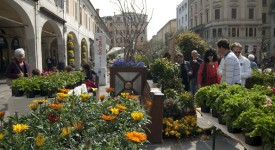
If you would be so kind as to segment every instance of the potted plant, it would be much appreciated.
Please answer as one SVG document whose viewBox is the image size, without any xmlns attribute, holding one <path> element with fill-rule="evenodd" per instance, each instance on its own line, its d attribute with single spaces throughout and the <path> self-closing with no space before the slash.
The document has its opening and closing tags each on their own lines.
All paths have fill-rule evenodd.
<svg viewBox="0 0 275 150">
<path fill-rule="evenodd" d="M 227 88 L 227 84 L 225 83 L 221 83 L 223 84 L 217 84 L 211 85 L 211 89 L 210 87 L 207 95 L 207 97 L 208 101 L 206 101 L 206 105 L 209 106 L 210 106 L 212 115 L 214 117 L 218 117 L 218 109 L 216 104 L 215 106 L 215 102 L 218 97 L 225 91 L 223 90 Z"/>
<path fill-rule="evenodd" d="M 242 129 L 242 130 L 245 134 L 245 142 L 250 145 L 256 146 L 261 145 L 261 138 L 258 136 L 250 136 L 250 133 L 254 130 L 259 119 L 266 115 L 263 111 L 263 110 L 258 108 L 252 107 L 251 107 L 245 111 L 243 111 L 233 123 L 233 125 L 234 127 Z"/>
<path fill-rule="evenodd" d="M 207 113 L 211 112 L 210 111 L 210 106 L 206 104 L 210 104 L 206 102 L 208 101 L 208 100 L 207 96 L 209 92 L 209 88 L 210 90 L 211 86 L 206 86 L 201 88 L 196 92 L 196 93 L 194 97 L 195 103 L 199 105 L 201 107 L 201 111 Z"/>
<path fill-rule="evenodd" d="M 180 71 L 179 67 L 176 64 L 172 63 L 166 59 L 164 58 L 158 58 L 160 59 L 156 59 L 151 65 L 150 63 L 150 72 L 152 76 L 153 82 L 158 84 L 161 88 L 162 92 L 163 91 L 166 89 L 171 89 L 171 88 L 176 90 L 179 92 L 183 91 L 182 90 L 182 85 L 180 77 L 179 78 Z"/>
<path fill-rule="evenodd" d="M 12 81 L 11 89 L 14 96 L 19 97 L 23 96 L 24 95 L 24 91 L 23 86 L 25 83 L 24 77 L 23 77 L 13 80 Z"/>
<path fill-rule="evenodd" d="M 254 106 L 252 102 L 250 101 L 249 100 L 249 92 L 247 91 L 243 91 L 243 93 L 240 93 L 232 95 L 230 98 L 226 99 L 225 100 L 223 106 L 222 105 L 224 116 L 224 120 L 226 123 L 228 128 L 228 132 L 233 133 L 239 133 L 242 131 L 238 128 L 234 128 L 233 124 L 232 124 L 238 117 L 242 112 L 249 108 Z"/>
<path fill-rule="evenodd" d="M 255 137 L 260 136 L 265 144 L 265 149 L 270 149 L 274 148 L 275 139 L 274 134 L 275 136 L 275 107 L 272 103 L 271 105 L 265 105 L 262 109 L 264 113 L 265 114 L 261 117 L 257 118 L 257 120 L 255 120 L 255 126 L 254 130 L 250 133 L 250 137 Z M 273 97 L 274 99 L 275 97 L 275 96 Z"/>
<path fill-rule="evenodd" d="M 40 77 L 33 77 L 31 78 L 26 78 L 25 80 L 25 84 L 23 85 L 23 89 L 25 93 L 27 98 L 34 98 L 36 94 L 35 92 L 38 90 L 40 90 L 40 86 L 38 78 Z"/>
</svg>

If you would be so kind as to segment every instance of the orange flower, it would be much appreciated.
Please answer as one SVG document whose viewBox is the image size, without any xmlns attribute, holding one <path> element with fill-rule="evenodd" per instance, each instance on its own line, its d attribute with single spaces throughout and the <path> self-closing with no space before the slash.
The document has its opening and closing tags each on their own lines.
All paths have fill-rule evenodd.
<svg viewBox="0 0 275 150">
<path fill-rule="evenodd" d="M 60 102 L 64 99 L 61 97 L 56 97 L 56 99 L 59 103 Z"/>
<path fill-rule="evenodd" d="M 5 113 L 6 112 L 2 111 L 0 113 L 0 119 L 3 119 L 5 115 Z"/>
<path fill-rule="evenodd" d="M 146 99 L 145 104 L 147 107 L 151 107 L 152 105 L 152 101 L 151 100 L 147 100 Z"/>
<path fill-rule="evenodd" d="M 105 89 L 107 93 L 114 92 L 116 90 L 114 88 L 108 87 L 110 88 L 105 88 Z"/>
<path fill-rule="evenodd" d="M 121 111 L 125 111 L 123 110 L 127 109 L 125 106 L 118 104 L 115 106 Z"/>
<path fill-rule="evenodd" d="M 106 95 L 101 95 L 99 96 L 100 100 L 104 100 L 105 96 Z"/>
<path fill-rule="evenodd" d="M 60 110 L 63 105 L 64 104 L 59 104 L 51 103 L 53 104 L 49 104 L 49 105 L 52 109 L 59 110 Z"/>
<path fill-rule="evenodd" d="M 102 114 L 101 118 L 104 120 L 109 121 L 113 120 L 117 117 L 115 116 L 109 116 Z"/>
<path fill-rule="evenodd" d="M 58 90 L 62 93 L 67 93 L 72 89 L 60 89 Z"/>
<path fill-rule="evenodd" d="M 140 143 L 146 140 L 147 140 L 147 138 L 146 134 L 134 131 L 132 132 L 128 132 L 124 135 L 126 136 L 128 140 L 130 140 L 134 142 Z"/>
<path fill-rule="evenodd" d="M 127 95 L 126 98 L 129 99 L 134 99 L 134 96 L 132 95 Z"/>
</svg>

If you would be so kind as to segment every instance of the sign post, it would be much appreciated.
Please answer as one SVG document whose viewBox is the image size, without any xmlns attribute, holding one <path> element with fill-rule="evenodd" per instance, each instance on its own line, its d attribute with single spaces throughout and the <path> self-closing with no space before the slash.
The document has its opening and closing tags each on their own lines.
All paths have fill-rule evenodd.
<svg viewBox="0 0 275 150">
<path fill-rule="evenodd" d="M 107 67 L 106 50 L 106 34 L 104 33 L 95 33 L 95 37 L 94 48 L 95 48 L 94 57 L 95 63 L 94 70 L 97 74 L 99 77 L 99 85 L 102 86 L 106 85 L 107 83 L 107 77 L 106 79 L 107 73 Z"/>
</svg>

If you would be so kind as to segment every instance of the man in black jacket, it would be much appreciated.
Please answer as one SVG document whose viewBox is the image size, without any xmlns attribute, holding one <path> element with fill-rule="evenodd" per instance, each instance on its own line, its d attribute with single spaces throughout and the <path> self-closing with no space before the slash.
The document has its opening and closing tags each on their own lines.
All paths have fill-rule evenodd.
<svg viewBox="0 0 275 150">
<path fill-rule="evenodd" d="M 183 87 L 185 91 L 189 91 L 189 81 L 188 72 L 190 71 L 190 67 L 189 62 L 184 60 L 184 55 L 182 53 L 178 53 L 176 56 L 178 64 L 180 68 L 180 76 L 182 79 L 182 81 Z"/>
</svg>

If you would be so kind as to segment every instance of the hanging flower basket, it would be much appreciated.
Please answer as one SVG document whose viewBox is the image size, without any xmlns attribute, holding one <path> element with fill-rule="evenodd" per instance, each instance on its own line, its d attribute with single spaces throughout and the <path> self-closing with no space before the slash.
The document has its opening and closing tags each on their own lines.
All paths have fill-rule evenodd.
<svg viewBox="0 0 275 150">
<path fill-rule="evenodd" d="M 74 47 L 74 43 L 72 42 L 68 42 L 68 48 L 73 49 Z"/>
<path fill-rule="evenodd" d="M 73 50 L 69 50 L 68 53 L 69 58 L 73 58 L 74 56 L 74 51 Z"/>
<path fill-rule="evenodd" d="M 68 34 L 68 40 L 73 40 L 73 35 L 72 34 Z"/>
</svg>

